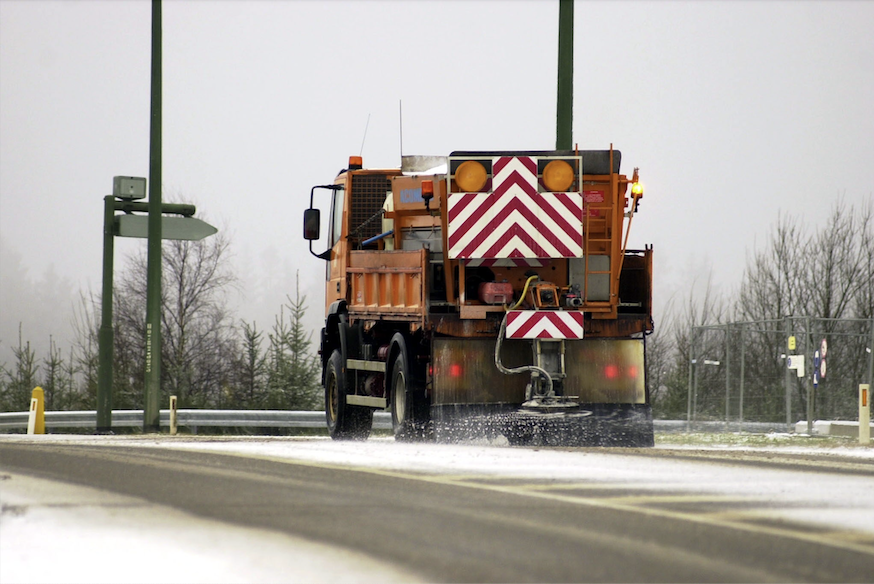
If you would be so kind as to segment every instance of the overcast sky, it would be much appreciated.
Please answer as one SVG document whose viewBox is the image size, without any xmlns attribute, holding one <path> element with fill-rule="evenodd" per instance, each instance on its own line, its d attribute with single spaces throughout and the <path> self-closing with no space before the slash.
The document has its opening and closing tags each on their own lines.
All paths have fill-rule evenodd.
<svg viewBox="0 0 874 584">
<path fill-rule="evenodd" d="M 269 328 L 299 269 L 314 328 L 322 316 L 324 264 L 307 253 L 300 228 L 311 185 L 329 183 L 350 155 L 363 153 L 365 166 L 398 167 L 400 151 L 399 101 L 403 103 L 403 153 L 441 155 L 458 150 L 554 148 L 558 1 L 307 1 L 165 0 L 163 7 L 164 101 L 163 179 L 165 196 L 197 205 L 199 215 L 229 234 L 244 294 L 239 316 Z M 654 244 L 656 301 L 660 304 L 712 269 L 715 281 L 726 293 L 738 285 L 748 252 L 762 245 L 779 213 L 790 213 L 815 226 L 840 196 L 857 205 L 874 195 L 874 2 L 601 2 L 577 1 L 575 11 L 574 141 L 583 149 L 617 148 L 623 152 L 623 172 L 639 167 L 647 191 L 633 226 L 630 247 Z M 70 341 L 68 289 L 101 289 L 102 197 L 110 193 L 114 175 L 148 176 L 151 8 L 149 1 L 0 0 L 0 350 L 14 344 L 19 320 L 32 340 L 52 332 L 63 345 Z M 116 239 L 116 267 L 145 241 Z M 21 279 L 43 284 L 39 305 L 19 294 Z"/>
</svg>

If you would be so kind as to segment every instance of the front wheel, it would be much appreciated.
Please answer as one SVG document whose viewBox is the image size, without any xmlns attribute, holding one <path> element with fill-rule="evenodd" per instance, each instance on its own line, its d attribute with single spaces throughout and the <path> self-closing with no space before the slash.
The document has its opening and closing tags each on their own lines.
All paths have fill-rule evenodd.
<svg viewBox="0 0 874 584">
<path fill-rule="evenodd" d="M 352 406 L 346 403 L 347 386 L 345 378 L 345 369 L 340 351 L 334 350 L 328 363 L 325 378 L 325 404 L 327 425 L 331 438 L 337 440 L 366 440 L 369 436 L 372 426 L 373 410 L 359 406 Z"/>
</svg>

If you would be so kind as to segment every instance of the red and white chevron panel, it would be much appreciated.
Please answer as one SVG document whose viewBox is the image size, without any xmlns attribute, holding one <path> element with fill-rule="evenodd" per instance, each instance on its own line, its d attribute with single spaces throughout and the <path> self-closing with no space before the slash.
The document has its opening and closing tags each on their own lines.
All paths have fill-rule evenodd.
<svg viewBox="0 0 874 584">
<path fill-rule="evenodd" d="M 469 267 L 542 267 L 548 263 L 548 260 L 542 260 L 534 258 L 529 259 L 523 258 L 507 258 L 503 259 L 473 259 L 465 261 L 465 265 Z"/>
<path fill-rule="evenodd" d="M 537 189 L 537 160 L 530 157 L 500 157 L 493 159 L 492 193 L 455 193 L 448 196 L 448 252 L 451 259 L 502 258 L 541 258 L 582 257 L 582 193 L 539 193 Z"/>
<path fill-rule="evenodd" d="M 583 339 L 583 325 L 584 319 L 582 311 L 532 311 L 509 311 L 507 317 L 507 338 L 518 339 Z"/>
</svg>

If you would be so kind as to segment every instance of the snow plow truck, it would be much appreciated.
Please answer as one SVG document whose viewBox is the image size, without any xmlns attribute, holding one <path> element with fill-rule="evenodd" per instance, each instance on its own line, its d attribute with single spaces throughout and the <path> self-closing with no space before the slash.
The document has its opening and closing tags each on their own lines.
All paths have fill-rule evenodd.
<svg viewBox="0 0 874 584">
<path fill-rule="evenodd" d="M 355 155 L 332 183 L 312 187 L 303 231 L 312 254 L 326 261 L 326 317 L 320 340 L 327 425 L 333 439 L 362 440 L 371 433 L 374 410 L 390 410 L 395 439 L 447 442 L 503 436 L 513 445 L 606 446 L 652 446 L 652 413 L 646 380 L 645 341 L 652 329 L 652 245 L 640 250 L 627 250 L 629 230 L 643 194 L 637 167 L 630 178 L 620 173 L 621 153 L 611 146 L 608 150 L 528 151 L 457 151 L 446 157 L 403 156 L 400 169 L 367 169 Z"/>
</svg>

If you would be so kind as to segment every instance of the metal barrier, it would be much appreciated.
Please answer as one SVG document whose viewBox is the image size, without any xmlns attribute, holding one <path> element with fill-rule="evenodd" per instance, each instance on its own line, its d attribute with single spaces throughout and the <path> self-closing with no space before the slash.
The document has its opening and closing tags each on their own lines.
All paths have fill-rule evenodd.
<svg viewBox="0 0 874 584">
<path fill-rule="evenodd" d="M 177 425 L 196 433 L 199 427 L 258 428 L 299 428 L 326 429 L 325 411 L 235 410 L 183 409 L 177 411 Z M 745 422 L 739 427 L 736 422 L 730 423 L 697 421 L 690 424 L 686 421 L 676 420 L 654 420 L 654 427 L 657 432 L 668 433 L 678 433 L 692 431 L 716 433 L 742 431 L 750 433 L 791 432 L 785 424 Z M 69 428 L 96 429 L 96 411 L 45 411 L 46 430 Z M 119 427 L 141 428 L 143 424 L 143 410 L 114 410 L 112 414 L 112 427 Z M 27 429 L 28 412 L 0 413 L 0 433 Z M 374 413 L 373 429 L 392 430 L 390 412 L 378 411 Z M 170 410 L 160 410 L 160 426 L 170 428 Z"/>
<path fill-rule="evenodd" d="M 326 429 L 325 411 L 231 410 L 182 409 L 177 411 L 177 425 L 188 428 L 195 433 L 198 427 L 303 428 Z M 46 430 L 66 428 L 96 429 L 96 411 L 45 411 Z M 143 410 L 114 410 L 112 414 L 112 427 L 143 427 Z M 27 429 L 28 412 L 0 413 L 0 433 Z M 391 429 L 391 420 L 389 412 L 375 412 L 373 429 Z M 160 410 L 160 426 L 169 428 L 170 410 Z"/>
</svg>

